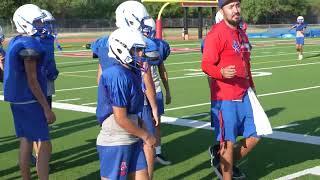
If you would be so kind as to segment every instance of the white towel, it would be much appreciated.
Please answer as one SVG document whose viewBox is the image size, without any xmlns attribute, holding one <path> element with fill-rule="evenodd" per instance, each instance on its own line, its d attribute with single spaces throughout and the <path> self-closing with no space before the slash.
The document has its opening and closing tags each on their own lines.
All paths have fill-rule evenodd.
<svg viewBox="0 0 320 180">
<path fill-rule="evenodd" d="M 257 135 L 262 136 L 260 135 L 265 135 L 272 134 L 272 128 L 270 124 L 269 120 L 267 116 L 259 102 L 252 88 L 249 88 L 248 90 L 248 94 L 251 104 L 253 112 L 255 126 L 256 126 Z"/>
</svg>

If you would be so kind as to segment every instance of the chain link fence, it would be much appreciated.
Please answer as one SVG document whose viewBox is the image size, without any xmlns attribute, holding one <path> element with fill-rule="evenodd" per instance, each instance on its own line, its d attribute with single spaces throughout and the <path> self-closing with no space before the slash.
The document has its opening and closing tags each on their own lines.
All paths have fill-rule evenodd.
<svg viewBox="0 0 320 180">
<path fill-rule="evenodd" d="M 112 31 L 116 28 L 114 19 L 58 19 L 57 22 L 58 33 L 83 33 L 108 32 Z M 269 20 L 270 23 L 261 25 L 255 25 L 249 24 L 248 32 L 261 32 L 266 31 L 273 28 L 284 28 L 289 26 L 296 21 L 294 17 L 290 19 L 288 18 L 284 18 L 276 19 L 274 18 Z M 163 26 L 165 35 L 170 35 L 171 30 L 174 35 L 179 35 L 182 33 L 183 23 L 183 18 L 163 18 Z M 0 19 L 0 25 L 2 26 L 3 30 L 7 37 L 11 36 L 11 35 L 16 33 L 14 25 L 12 21 L 7 19 Z M 188 22 L 189 32 L 190 35 L 197 35 L 197 29 L 199 25 L 199 18 L 188 18 Z M 202 24 L 203 28 L 203 34 L 205 34 L 209 31 L 211 26 L 213 22 L 212 18 L 203 18 Z M 316 16 L 311 17 L 307 17 L 305 21 L 309 24 L 315 24 L 310 27 L 316 28 L 320 28 L 316 25 L 320 23 L 320 17 Z M 273 22 L 288 22 L 285 24 L 273 24 Z"/>
</svg>

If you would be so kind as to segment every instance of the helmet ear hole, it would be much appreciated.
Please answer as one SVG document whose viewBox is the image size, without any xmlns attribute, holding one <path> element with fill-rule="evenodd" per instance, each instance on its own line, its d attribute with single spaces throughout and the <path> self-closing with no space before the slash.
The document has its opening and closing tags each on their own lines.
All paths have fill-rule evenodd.
<svg viewBox="0 0 320 180">
<path fill-rule="evenodd" d="M 122 53 L 122 50 L 121 49 L 117 49 L 118 53 Z"/>
</svg>

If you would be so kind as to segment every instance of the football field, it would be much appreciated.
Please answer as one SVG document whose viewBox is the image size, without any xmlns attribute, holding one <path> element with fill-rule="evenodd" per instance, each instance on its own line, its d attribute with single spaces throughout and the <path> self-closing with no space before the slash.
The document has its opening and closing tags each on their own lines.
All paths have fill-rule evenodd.
<svg viewBox="0 0 320 180">
<path fill-rule="evenodd" d="M 251 64 L 258 97 L 268 116 L 274 130 L 274 134 L 263 138 L 253 151 L 237 165 L 246 173 L 249 179 L 320 179 L 320 56 L 320 39 L 306 39 L 304 57 L 303 61 L 297 61 L 294 40 L 290 39 L 281 40 L 277 39 L 252 39 L 253 49 Z M 201 72 L 201 55 L 199 51 L 200 41 L 169 41 L 173 52 L 165 62 L 168 73 L 172 99 L 172 103 L 165 106 L 165 117 L 162 117 L 162 148 L 165 155 L 174 163 L 169 166 L 156 165 L 154 176 L 155 180 L 170 179 L 211 179 L 216 178 L 210 166 L 208 150 L 208 146 L 215 142 L 213 132 L 210 128 L 210 116 L 209 111 L 210 105 L 209 90 L 206 76 Z M 96 76 L 98 61 L 92 59 L 90 52 L 82 47 L 88 42 L 70 42 L 61 44 L 66 47 L 62 52 L 56 52 L 56 61 L 60 74 L 56 82 L 56 93 L 53 99 L 53 106 L 58 120 L 50 128 L 53 150 L 50 166 L 50 179 L 99 179 L 99 164 L 95 141 L 100 129 L 95 117 L 96 96 L 97 88 Z M 3 101 L 2 83 L 0 86 L 0 179 L 19 179 L 20 175 L 17 163 L 19 142 L 15 137 L 13 121 L 9 104 Z M 35 167 L 31 170 L 36 178 Z"/>
</svg>

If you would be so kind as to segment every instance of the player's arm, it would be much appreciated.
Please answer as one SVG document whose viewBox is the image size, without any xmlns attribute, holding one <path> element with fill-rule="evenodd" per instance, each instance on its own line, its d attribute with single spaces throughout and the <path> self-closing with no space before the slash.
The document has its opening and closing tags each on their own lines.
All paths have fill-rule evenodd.
<svg viewBox="0 0 320 180">
<path fill-rule="evenodd" d="M 115 117 L 115 119 L 118 125 L 124 129 L 129 133 L 142 139 L 145 143 L 146 144 L 150 146 L 154 146 L 156 141 L 155 137 L 151 135 L 141 128 L 138 128 L 127 116 L 127 110 L 126 108 L 113 106 L 113 113 Z"/>
<path fill-rule="evenodd" d="M 163 61 L 158 67 L 160 77 L 166 92 L 166 104 L 170 104 L 171 102 L 171 97 L 168 79 L 168 74 L 165 67 Z"/>
<path fill-rule="evenodd" d="M 37 64 L 37 60 L 40 56 L 38 53 L 31 49 L 27 49 L 22 51 L 20 54 L 23 57 L 28 84 L 31 91 L 43 109 L 48 123 L 52 123 L 54 122 L 56 118 L 49 105 L 45 96 L 42 91 L 37 79 L 37 68 L 36 70 Z"/>
<path fill-rule="evenodd" d="M 102 73 L 102 69 L 100 64 L 98 64 L 97 77 L 97 84 L 99 84 L 100 78 Z"/>
<path fill-rule="evenodd" d="M 298 26 L 297 25 L 296 23 L 295 25 L 291 26 L 289 30 L 290 31 Z"/>
<path fill-rule="evenodd" d="M 226 67 L 222 67 L 217 65 L 219 61 L 223 45 L 224 46 L 217 33 L 209 33 L 206 38 L 205 41 L 204 49 L 202 58 L 202 62 L 201 66 L 204 73 L 205 73 L 210 77 L 215 79 L 232 78 L 236 75 L 235 67 L 236 66 L 232 65 Z"/>
<path fill-rule="evenodd" d="M 155 123 L 155 125 L 156 127 L 159 123 L 158 107 L 156 101 L 156 97 L 155 86 L 152 77 L 151 73 L 151 69 L 149 65 L 148 65 L 149 67 L 146 73 L 144 73 L 143 78 L 144 83 L 146 87 L 146 89 L 145 94 L 149 102 L 152 109 L 152 112 Z"/>
</svg>

